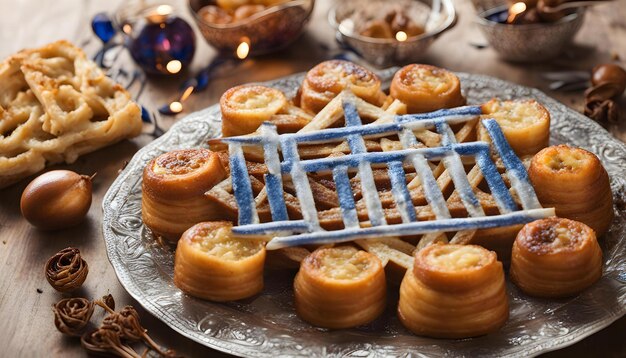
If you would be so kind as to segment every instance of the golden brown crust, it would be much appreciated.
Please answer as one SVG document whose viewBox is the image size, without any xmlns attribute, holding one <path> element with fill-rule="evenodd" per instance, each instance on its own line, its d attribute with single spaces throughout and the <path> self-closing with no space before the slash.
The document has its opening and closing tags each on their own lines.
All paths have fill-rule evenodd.
<svg viewBox="0 0 626 358">
<path fill-rule="evenodd" d="M 498 99 L 493 99 L 482 105 L 483 118 L 492 118 L 496 119 L 509 143 L 518 156 L 528 155 L 532 155 L 549 145 L 550 125 L 550 115 L 546 108 L 534 100 L 516 100 L 502 101 Z"/>
<path fill-rule="evenodd" d="M 342 91 L 347 88 L 351 90 L 355 95 L 370 103 L 381 106 L 384 101 L 386 96 L 381 89 L 381 82 L 374 73 L 363 67 L 351 62 L 340 60 L 331 60 L 320 63 L 308 72 L 299 91 L 298 101 L 303 109 L 316 113 L 320 111 L 336 96 Z"/>
<path fill-rule="evenodd" d="M 184 231 L 200 221 L 229 219 L 217 205 L 205 198 L 204 193 L 209 190 L 216 184 L 226 178 L 227 174 L 217 154 L 206 149 L 188 149 L 168 152 L 150 161 L 144 169 L 142 188 L 142 217 L 145 224 L 157 235 L 171 241 L 176 241 Z"/>
<path fill-rule="evenodd" d="M 338 329 L 352 327 L 368 323 L 376 318 L 383 312 L 386 302 L 386 288 L 385 275 L 381 262 L 376 256 L 349 246 L 318 249 L 304 260 L 294 282 L 295 306 L 297 314 L 304 320 L 316 326 Z"/>
<path fill-rule="evenodd" d="M 186 149 L 167 152 L 151 160 L 144 169 L 143 176 L 143 185 L 144 193 L 158 198 L 177 199 L 185 199 L 202 195 L 216 184 L 225 179 L 227 174 L 217 154 L 207 149 Z"/>
<path fill-rule="evenodd" d="M 508 318 L 508 300 L 505 289 L 505 283 L 502 265 L 496 258 L 496 254 L 481 247 L 472 245 L 430 245 L 416 254 L 414 269 L 408 270 L 401 284 L 398 311 L 399 317 L 404 326 L 416 334 L 440 338 L 466 338 L 490 333 L 500 328 Z"/>
<path fill-rule="evenodd" d="M 225 92 L 220 99 L 220 105 L 222 116 L 222 133 L 223 137 L 237 136 L 252 133 L 265 121 L 267 121 L 274 115 L 287 105 L 287 100 L 283 93 L 276 89 L 258 85 L 240 85 L 232 88 Z"/>
<path fill-rule="evenodd" d="M 174 274 L 174 284 L 189 295 L 200 298 L 218 302 L 238 300 L 250 297 L 259 293 L 263 287 L 263 269 L 266 252 L 262 242 L 244 238 L 235 238 L 231 236 L 232 222 L 204 222 L 193 226 L 184 233 L 178 243 L 175 259 Z"/>
<path fill-rule="evenodd" d="M 575 148 L 564 145 L 559 145 L 546 148 L 535 155 L 532 160 L 529 169 L 529 176 L 542 205 L 546 207 L 554 207 L 558 216 L 582 222 L 594 229 L 598 237 L 602 236 L 610 227 L 614 215 L 612 194 L 608 175 L 598 158 L 592 153 L 580 148 Z"/>
<path fill-rule="evenodd" d="M 390 91 L 390 95 L 394 98 L 398 99 L 407 105 L 408 113 L 419 113 L 428 112 L 444 108 L 450 108 L 460 106 L 465 104 L 465 98 L 462 96 L 460 82 L 457 76 L 447 70 L 433 66 L 421 64 L 412 64 L 404 67 L 396 72 L 391 83 Z"/>
<path fill-rule="evenodd" d="M 564 297 L 576 294 L 587 288 L 600 278 L 602 273 L 602 253 L 593 230 L 585 224 L 568 219 L 552 217 L 547 219 L 538 220 L 525 225 L 518 235 L 513 247 L 510 273 L 512 281 L 526 293 L 530 295 L 542 297 Z"/>
</svg>

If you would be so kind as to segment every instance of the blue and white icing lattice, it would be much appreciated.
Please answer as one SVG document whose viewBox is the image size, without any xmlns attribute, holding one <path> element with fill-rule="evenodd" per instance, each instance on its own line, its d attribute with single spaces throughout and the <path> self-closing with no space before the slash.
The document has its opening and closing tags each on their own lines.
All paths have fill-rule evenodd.
<svg viewBox="0 0 626 358">
<path fill-rule="evenodd" d="M 494 146 L 506 169 L 506 173 L 521 205 L 521 210 L 511 194 L 491 157 L 489 144 L 481 141 L 458 143 L 450 126 L 477 118 L 481 113 L 480 106 L 468 106 L 422 114 L 396 115 L 391 123 L 375 123 L 363 125 L 353 97 L 343 96 L 342 104 L 345 118 L 345 127 L 324 129 L 314 132 L 278 134 L 273 124 L 263 122 L 258 135 L 222 138 L 229 147 L 232 186 L 238 207 L 238 226 L 233 227 L 233 233 L 242 236 L 273 235 L 266 249 L 276 249 L 295 245 L 336 243 L 361 239 L 480 229 L 527 223 L 554 214 L 554 209 L 542 208 L 531 185 L 525 168 L 506 140 L 500 127 L 494 119 L 481 120 Z M 320 225 L 314 197 L 306 174 L 330 171 L 335 182 L 344 228 L 339 230 L 324 230 Z M 257 211 L 242 146 L 262 146 L 266 165 L 265 185 L 272 221 L 261 223 Z M 499 210 L 499 215 L 486 216 L 468 180 L 461 157 L 473 157 L 481 170 Z M 441 161 L 449 173 L 455 188 L 468 214 L 467 218 L 453 218 L 427 161 Z M 375 183 L 371 164 L 385 164 L 391 183 L 391 191 L 402 222 L 398 224 L 387 224 Z M 414 167 L 436 220 L 419 221 L 409 192 L 404 166 L 408 164 Z M 337 142 L 347 141 L 351 153 L 347 155 L 303 160 L 299 156 L 298 145 Z M 283 176 L 291 176 L 300 205 L 303 219 L 289 220 L 283 193 Z M 356 170 L 361 184 L 363 198 L 368 212 L 369 224 L 360 223 L 348 174 L 350 170 Z M 377 138 L 396 134 L 404 149 L 382 152 L 367 152 L 364 138 Z M 441 136 L 441 145 L 437 147 L 415 148 L 418 143 L 413 131 L 434 128 Z"/>
</svg>

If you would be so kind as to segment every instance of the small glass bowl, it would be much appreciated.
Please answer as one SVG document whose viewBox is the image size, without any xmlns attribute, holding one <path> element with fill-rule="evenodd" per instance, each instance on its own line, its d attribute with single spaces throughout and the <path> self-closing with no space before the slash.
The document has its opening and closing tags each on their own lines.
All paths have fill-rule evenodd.
<svg viewBox="0 0 626 358">
<path fill-rule="evenodd" d="M 376 0 L 344 0 L 329 10 L 328 19 L 330 23 L 336 30 L 338 40 L 356 52 L 371 64 L 381 67 L 418 61 L 424 56 L 429 46 L 443 33 L 453 27 L 456 21 L 456 15 L 452 0 L 404 0 L 409 4 L 413 1 L 430 13 L 425 15 L 422 22 L 410 16 L 419 25 L 425 28 L 426 32 L 418 36 L 410 37 L 404 41 L 394 39 L 374 38 L 361 35 L 354 28 L 353 17 L 357 11 L 365 10 L 372 13 L 372 17 L 384 10 L 388 4 L 398 3 L 398 1 Z"/>
<path fill-rule="evenodd" d="M 489 43 L 503 59 L 515 62 L 541 62 L 555 57 L 561 53 L 565 46 L 569 44 L 581 27 L 584 19 L 584 9 L 579 9 L 555 22 L 549 23 L 523 24 L 504 24 L 489 19 L 508 9 L 507 4 L 483 12 L 477 15 L 476 22 Z"/>
<path fill-rule="evenodd" d="M 303 31 L 305 26 L 309 19 L 314 7 L 315 0 L 295 0 L 271 7 L 254 14 L 243 21 L 231 24 L 216 24 L 205 21 L 198 13 L 205 5 L 215 5 L 215 0 L 189 0 L 189 6 L 194 19 L 207 42 L 221 52 L 235 52 L 241 43 L 245 42 L 249 44 L 250 55 L 258 55 L 270 53 L 285 47 L 294 41 Z"/>
</svg>

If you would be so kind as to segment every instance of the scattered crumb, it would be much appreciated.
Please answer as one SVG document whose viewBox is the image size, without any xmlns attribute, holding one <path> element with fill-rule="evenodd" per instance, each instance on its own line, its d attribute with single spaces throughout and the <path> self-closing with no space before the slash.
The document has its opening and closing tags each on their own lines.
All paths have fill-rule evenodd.
<svg viewBox="0 0 626 358">
<path fill-rule="evenodd" d="M 6 245 L 7 241 L 5 240 L 3 240 L 2 243 Z"/>
<path fill-rule="evenodd" d="M 37 293 L 41 294 L 42 292 L 43 294 L 43 290 L 39 288 L 36 289 Z"/>
</svg>

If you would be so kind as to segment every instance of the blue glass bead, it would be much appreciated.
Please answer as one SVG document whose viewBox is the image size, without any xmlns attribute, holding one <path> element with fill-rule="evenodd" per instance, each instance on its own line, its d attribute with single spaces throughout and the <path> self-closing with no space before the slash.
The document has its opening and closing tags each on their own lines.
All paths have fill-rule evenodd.
<svg viewBox="0 0 626 358">
<path fill-rule="evenodd" d="M 104 13 L 97 13 L 93 18 L 91 23 L 92 29 L 95 35 L 104 43 L 108 42 L 115 36 L 116 32 L 111 19 L 108 14 Z"/>
<path fill-rule="evenodd" d="M 167 64 L 171 61 L 176 60 L 180 61 L 183 68 L 187 67 L 192 61 L 195 50 L 195 35 L 190 25 L 181 18 L 174 16 L 170 16 L 161 23 L 153 23 L 147 22 L 144 27 L 139 30 L 138 35 L 134 38 L 129 39 L 127 45 L 134 60 L 142 69 L 148 73 L 155 74 L 169 74 L 166 68 Z"/>
<path fill-rule="evenodd" d="M 141 106 L 141 118 L 143 122 L 148 123 L 152 123 L 152 120 L 150 114 L 147 109 L 143 106 Z"/>
</svg>

